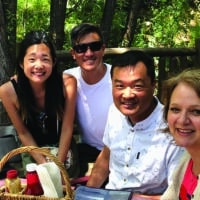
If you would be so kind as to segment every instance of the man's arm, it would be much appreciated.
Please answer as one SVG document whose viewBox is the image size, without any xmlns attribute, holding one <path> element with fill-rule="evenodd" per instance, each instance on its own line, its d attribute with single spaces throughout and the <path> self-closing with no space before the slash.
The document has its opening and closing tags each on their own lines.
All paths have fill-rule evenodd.
<svg viewBox="0 0 200 200">
<path fill-rule="evenodd" d="M 152 196 L 137 194 L 135 194 L 133 195 L 131 200 L 160 200 L 161 196 L 160 195 Z"/>
<path fill-rule="evenodd" d="M 87 183 L 87 186 L 92 187 L 100 188 L 101 186 L 105 181 L 109 174 L 109 165 L 110 151 L 108 147 L 104 146 L 104 147 L 101 152 L 97 158 L 97 159 L 92 170 L 91 174 Z"/>
</svg>

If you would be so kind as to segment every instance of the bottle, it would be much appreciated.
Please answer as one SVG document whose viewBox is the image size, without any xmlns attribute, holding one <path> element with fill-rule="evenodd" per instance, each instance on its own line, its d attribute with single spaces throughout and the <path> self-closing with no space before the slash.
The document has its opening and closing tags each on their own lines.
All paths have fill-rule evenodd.
<svg viewBox="0 0 200 200">
<path fill-rule="evenodd" d="M 27 173 L 26 172 L 27 185 L 26 190 L 25 188 L 24 194 L 38 196 L 38 195 L 42 195 L 44 193 L 41 185 L 39 179 L 38 175 L 36 171 L 37 164 L 35 163 L 31 163 L 26 165 L 26 169 Z"/>
<path fill-rule="evenodd" d="M 13 169 L 12 170 L 8 170 L 6 174 L 5 184 L 6 188 L 6 192 L 12 193 L 15 194 L 19 193 L 22 189 L 21 184 L 21 182 L 18 176 L 18 174 L 17 170 Z"/>
</svg>

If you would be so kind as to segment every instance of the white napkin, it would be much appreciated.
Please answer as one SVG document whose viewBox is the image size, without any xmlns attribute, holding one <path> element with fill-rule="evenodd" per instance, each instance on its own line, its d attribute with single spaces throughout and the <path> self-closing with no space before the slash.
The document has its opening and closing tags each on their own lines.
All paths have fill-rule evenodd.
<svg viewBox="0 0 200 200">
<path fill-rule="evenodd" d="M 42 186 L 44 192 L 44 196 L 49 197 L 53 197 L 58 198 L 63 197 L 63 193 L 62 180 L 59 168 L 58 167 L 54 162 L 46 162 L 48 163 L 39 164 L 36 169 L 37 172 L 39 177 L 40 182 Z"/>
</svg>

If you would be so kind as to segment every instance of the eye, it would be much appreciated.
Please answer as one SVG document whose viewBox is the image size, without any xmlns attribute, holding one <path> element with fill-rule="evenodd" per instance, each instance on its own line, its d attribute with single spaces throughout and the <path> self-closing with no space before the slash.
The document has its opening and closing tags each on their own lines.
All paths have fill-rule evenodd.
<svg viewBox="0 0 200 200">
<path fill-rule="evenodd" d="M 193 115 L 198 116 L 200 116 L 200 110 L 196 109 L 191 111 L 190 111 Z"/>
<path fill-rule="evenodd" d="M 177 113 L 181 110 L 175 107 L 170 107 L 169 110 L 170 111 L 174 113 Z"/>
<path fill-rule="evenodd" d="M 49 63 L 50 61 L 50 59 L 49 58 L 45 58 L 44 57 L 43 62 Z"/>
<path fill-rule="evenodd" d="M 135 84 L 133 88 L 138 91 L 143 90 L 144 89 L 144 85 L 140 84 L 136 84 L 136 86 Z"/>
<path fill-rule="evenodd" d="M 115 84 L 115 87 L 119 89 L 120 89 L 124 88 L 123 84 L 119 83 Z"/>
<path fill-rule="evenodd" d="M 28 58 L 29 62 L 33 63 L 35 60 L 34 58 L 29 58 L 29 60 Z"/>
<path fill-rule="evenodd" d="M 51 60 L 51 58 L 50 57 L 45 55 L 46 56 L 42 56 L 42 58 L 41 58 L 43 62 L 49 63 Z"/>
</svg>

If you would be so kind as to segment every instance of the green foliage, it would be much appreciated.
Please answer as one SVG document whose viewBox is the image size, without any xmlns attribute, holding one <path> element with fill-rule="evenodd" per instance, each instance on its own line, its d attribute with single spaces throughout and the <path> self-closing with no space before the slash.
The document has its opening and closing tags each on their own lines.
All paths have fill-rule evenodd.
<svg viewBox="0 0 200 200">
<path fill-rule="evenodd" d="M 67 10 L 65 24 L 65 30 L 66 36 L 68 39 L 68 41 L 70 41 L 70 35 L 69 35 L 72 28 L 76 25 L 83 22 L 85 23 L 89 23 L 100 24 L 102 16 L 104 4 L 104 1 L 100 0 L 93 1 L 89 0 L 68 0 Z M 64 48 L 70 48 L 70 43 L 71 42 L 67 42 Z"/>
<path fill-rule="evenodd" d="M 150 6 L 150 10 L 148 14 L 144 15 L 144 17 L 139 19 L 138 33 L 135 38 L 133 45 L 140 47 L 167 47 L 190 46 L 194 46 L 195 40 L 198 37 L 200 37 L 199 31 L 200 27 L 199 21 L 200 19 L 198 15 L 198 8 L 196 11 L 190 7 L 188 0 L 184 0 L 180 1 L 174 0 L 168 1 L 162 0 L 154 1 L 154 5 Z"/>
<path fill-rule="evenodd" d="M 111 30 L 110 40 L 109 43 L 109 47 L 116 47 L 120 46 L 123 34 L 125 30 L 126 23 L 127 13 L 129 6 L 129 4 L 127 0 L 120 0 L 122 1 L 117 1 L 117 6 L 116 6 L 113 20 L 113 24 Z"/>
<path fill-rule="evenodd" d="M 191 1 L 185 0 L 146 0 L 144 8 L 141 10 L 141 14 L 137 22 L 137 28 L 135 31 L 134 40 L 132 46 L 141 47 L 174 47 L 183 46 L 187 47 L 194 46 L 195 39 L 200 36 L 200 8 L 198 0 Z M 41 29 L 48 30 L 50 21 L 50 0 L 18 0 L 17 17 L 17 41 L 21 40 L 25 32 L 34 29 Z M 102 18 L 105 0 L 98 0 L 94 1 L 88 0 L 68 0 L 65 24 L 66 43 L 64 47 L 66 49 L 70 48 L 70 37 L 69 33 L 74 26 L 82 22 L 91 22 L 96 24 L 100 24 Z M 116 47 L 120 46 L 125 29 L 127 16 L 129 8 L 129 1 L 125 0 L 117 0 L 117 5 L 115 11 L 109 42 L 109 47 Z"/>
<path fill-rule="evenodd" d="M 35 29 L 39 29 L 48 30 L 50 18 L 49 19 L 50 13 L 50 4 L 49 0 L 18 0 L 17 15 L 17 39 L 18 41 L 22 39 L 25 33 L 31 30 Z"/>
</svg>

